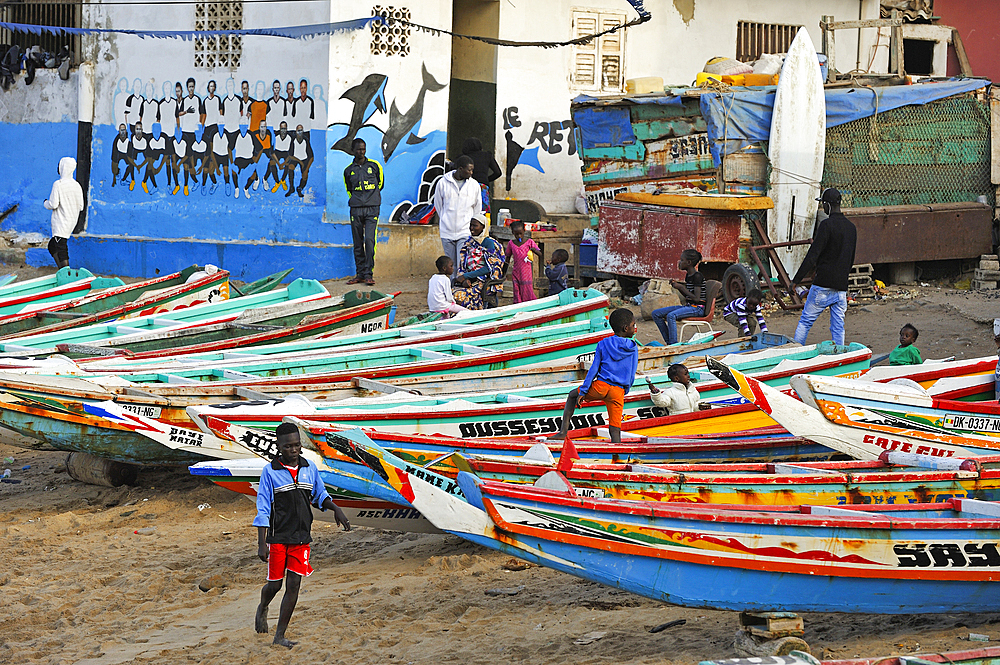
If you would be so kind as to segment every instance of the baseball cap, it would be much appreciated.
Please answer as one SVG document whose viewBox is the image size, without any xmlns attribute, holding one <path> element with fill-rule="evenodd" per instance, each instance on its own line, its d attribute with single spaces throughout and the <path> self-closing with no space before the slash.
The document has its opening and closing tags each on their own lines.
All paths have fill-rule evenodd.
<svg viewBox="0 0 1000 665">
<path fill-rule="evenodd" d="M 842 196 L 838 189 L 834 188 L 828 188 L 822 191 L 821 196 L 815 199 L 816 201 L 827 202 L 838 206 L 842 200 Z"/>
</svg>

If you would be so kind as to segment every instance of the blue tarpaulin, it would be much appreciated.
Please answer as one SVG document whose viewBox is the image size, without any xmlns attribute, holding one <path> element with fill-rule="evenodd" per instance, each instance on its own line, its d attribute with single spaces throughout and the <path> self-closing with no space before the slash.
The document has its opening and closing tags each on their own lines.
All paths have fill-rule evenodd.
<svg viewBox="0 0 1000 665">
<path fill-rule="evenodd" d="M 715 165 L 719 167 L 721 155 L 734 153 L 752 143 L 769 140 L 775 87 L 762 90 L 742 90 L 724 93 L 706 92 L 700 97 L 700 108 L 707 125 L 711 151 Z M 925 104 L 940 99 L 976 90 L 989 85 L 989 81 L 981 79 L 960 79 L 907 85 L 826 90 L 827 128 L 904 106 Z"/>
<path fill-rule="evenodd" d="M 591 107 L 578 110 L 573 115 L 574 122 L 580 130 L 581 141 L 584 149 L 590 149 L 602 147 L 612 147 L 635 144 L 635 137 L 631 122 L 629 108 L 620 106 L 607 106 L 603 107 Z"/>
</svg>

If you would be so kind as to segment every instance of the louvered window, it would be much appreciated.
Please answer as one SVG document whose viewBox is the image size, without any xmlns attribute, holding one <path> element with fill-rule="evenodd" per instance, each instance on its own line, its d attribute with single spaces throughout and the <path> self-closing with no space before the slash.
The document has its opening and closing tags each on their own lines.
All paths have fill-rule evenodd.
<svg viewBox="0 0 1000 665">
<path fill-rule="evenodd" d="M 570 83 L 574 89 L 596 92 L 616 93 L 624 90 L 624 32 L 614 32 L 595 39 L 586 44 L 575 46 L 573 50 Z M 589 11 L 578 10 L 573 12 L 573 38 L 594 34 L 625 24 L 625 15 L 613 12 Z"/>
<path fill-rule="evenodd" d="M 764 53 L 771 54 L 786 53 L 801 26 L 796 25 L 755 23 L 744 21 L 738 21 L 737 29 L 736 59 L 745 62 L 754 62 Z"/>
</svg>

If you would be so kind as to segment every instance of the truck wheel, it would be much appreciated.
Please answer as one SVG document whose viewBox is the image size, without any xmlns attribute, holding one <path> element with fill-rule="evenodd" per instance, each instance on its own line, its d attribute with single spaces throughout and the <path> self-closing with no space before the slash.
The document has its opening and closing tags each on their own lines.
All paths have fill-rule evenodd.
<svg viewBox="0 0 1000 665">
<path fill-rule="evenodd" d="M 722 281 L 722 292 L 725 298 L 727 304 L 738 298 L 744 297 L 752 288 L 759 288 L 759 279 L 753 270 L 745 264 L 739 263 L 734 263 L 725 270 Z"/>
</svg>

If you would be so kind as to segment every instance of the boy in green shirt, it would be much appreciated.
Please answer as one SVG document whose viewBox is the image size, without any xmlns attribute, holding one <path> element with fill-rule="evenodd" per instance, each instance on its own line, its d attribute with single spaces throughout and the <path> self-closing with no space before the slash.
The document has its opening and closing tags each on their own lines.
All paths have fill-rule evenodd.
<svg viewBox="0 0 1000 665">
<path fill-rule="evenodd" d="M 889 356 L 889 365 L 911 365 L 922 364 L 922 359 L 919 350 L 913 345 L 919 336 L 918 330 L 911 324 L 907 323 L 901 329 L 899 333 L 900 344 L 892 350 Z"/>
</svg>

